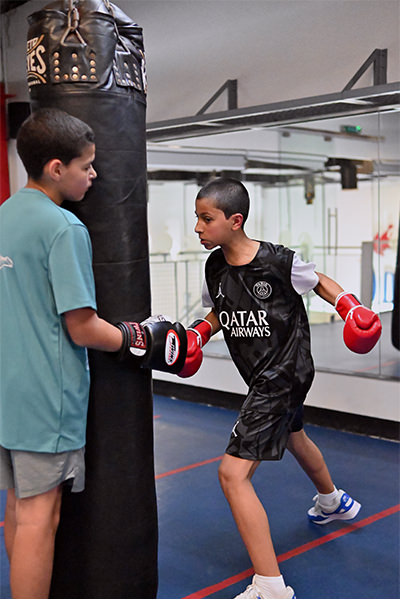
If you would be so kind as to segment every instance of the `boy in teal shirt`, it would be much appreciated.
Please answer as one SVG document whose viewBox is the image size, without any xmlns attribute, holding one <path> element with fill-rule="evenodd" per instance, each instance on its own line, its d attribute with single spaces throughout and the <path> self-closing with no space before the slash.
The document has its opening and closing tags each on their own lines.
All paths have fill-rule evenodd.
<svg viewBox="0 0 400 600">
<path fill-rule="evenodd" d="M 121 330 L 97 316 L 90 238 L 87 229 L 77 217 L 61 207 L 63 200 L 80 202 L 97 174 L 92 165 L 95 155 L 94 134 L 88 125 L 58 109 L 41 109 L 32 114 L 21 126 L 17 139 L 17 149 L 28 175 L 27 185 L 7 200 L 0 209 L 0 489 L 8 489 L 4 528 L 5 544 L 10 563 L 10 583 L 13 597 L 48 597 L 53 563 L 54 541 L 60 514 L 62 485 L 67 481 L 75 492 L 84 488 L 84 453 L 86 422 L 90 380 L 86 347 L 116 353 L 123 342 Z"/>
</svg>

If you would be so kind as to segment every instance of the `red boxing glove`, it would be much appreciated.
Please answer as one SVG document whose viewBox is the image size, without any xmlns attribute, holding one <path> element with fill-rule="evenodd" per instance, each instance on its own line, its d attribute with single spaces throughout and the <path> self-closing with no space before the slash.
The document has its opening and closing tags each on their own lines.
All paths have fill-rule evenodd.
<svg viewBox="0 0 400 600">
<path fill-rule="evenodd" d="M 183 369 L 177 374 L 181 377 L 184 378 L 192 376 L 198 371 L 202 363 L 203 357 L 202 348 L 209 340 L 212 334 L 212 326 L 210 322 L 203 319 L 199 319 L 191 324 L 191 325 L 187 330 L 187 353 L 185 363 Z"/>
<path fill-rule="evenodd" d="M 336 297 L 335 308 L 345 322 L 343 333 L 343 338 L 347 347 L 354 352 L 364 354 L 370 351 L 375 345 L 380 338 L 382 327 L 381 322 L 378 315 L 371 310 L 362 305 L 355 296 L 349 293 L 343 292 Z"/>
</svg>

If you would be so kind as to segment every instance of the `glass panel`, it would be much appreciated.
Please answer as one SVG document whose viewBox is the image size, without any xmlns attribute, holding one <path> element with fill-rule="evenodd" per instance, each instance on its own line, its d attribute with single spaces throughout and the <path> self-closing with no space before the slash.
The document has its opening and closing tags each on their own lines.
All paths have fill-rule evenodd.
<svg viewBox="0 0 400 600">
<path fill-rule="evenodd" d="M 400 378 L 399 352 L 392 344 L 391 329 L 400 201 L 399 142 L 400 138 L 398 112 L 328 120 L 279 128 L 274 132 L 253 131 L 257 151 L 249 145 L 245 148 L 247 169 L 243 169 L 242 176 L 251 198 L 251 210 L 246 229 L 249 236 L 283 244 L 295 250 L 303 260 L 316 262 L 316 269 L 336 280 L 345 290 L 353 293 L 365 304 L 380 314 L 383 326 L 382 340 L 370 353 L 363 355 L 354 354 L 346 348 L 342 340 L 343 322 L 332 307 L 313 292 L 304 297 L 311 325 L 313 353 L 317 369 L 376 377 Z M 202 249 L 194 232 L 194 202 L 199 186 L 194 177 L 194 181 L 149 181 L 149 219 L 153 313 L 162 312 L 187 325 L 195 318 L 204 316 L 205 310 L 201 305 L 201 289 L 207 252 Z M 220 333 L 207 346 L 204 352 L 226 356 L 227 351 Z M 197 148 L 210 146 L 210 138 L 185 143 L 194 143 Z M 230 133 L 213 147 L 229 147 Z M 237 138 L 233 133 L 231 144 L 238 159 Z"/>
<path fill-rule="evenodd" d="M 178 320 L 187 325 L 192 319 L 204 316 L 204 310 L 201 306 L 201 292 L 204 273 L 204 263 L 208 255 L 202 249 L 193 230 L 195 222 L 194 199 L 199 188 L 196 184 L 177 181 L 169 182 L 155 182 L 149 181 L 149 230 L 152 302 L 152 314 L 165 314 L 174 321 Z"/>
<path fill-rule="evenodd" d="M 394 167 L 398 166 L 398 138 L 392 128 L 398 129 L 397 113 L 334 120 L 324 123 L 316 123 L 285 131 L 281 138 L 282 163 L 297 151 L 305 160 L 307 153 L 326 155 L 321 172 L 312 172 L 315 197 L 310 205 L 304 205 L 305 186 L 291 189 L 289 227 L 281 223 L 280 240 L 296 250 L 303 258 L 317 263 L 315 267 L 337 281 L 345 290 L 353 293 L 366 305 L 380 313 L 383 329 L 381 341 L 369 354 L 359 355 L 348 350 L 342 342 L 343 323 L 333 308 L 312 292 L 306 301 L 312 330 L 313 352 L 317 368 L 375 376 L 400 377 L 398 352 L 391 343 L 391 324 L 393 305 L 393 286 L 397 244 L 399 215 L 399 173 Z M 384 125 L 390 136 L 382 136 Z M 286 198 L 280 198 L 282 204 L 289 202 Z M 344 133 L 345 128 L 352 133 Z"/>
</svg>

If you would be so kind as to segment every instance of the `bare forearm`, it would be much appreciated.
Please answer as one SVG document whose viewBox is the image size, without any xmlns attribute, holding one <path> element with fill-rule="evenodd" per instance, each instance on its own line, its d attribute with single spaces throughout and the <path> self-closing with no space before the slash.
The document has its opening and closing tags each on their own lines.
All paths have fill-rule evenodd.
<svg viewBox="0 0 400 600">
<path fill-rule="evenodd" d="M 212 329 L 212 333 L 213 335 L 218 332 L 221 328 L 218 318 L 214 310 L 212 310 L 206 315 L 205 319 L 211 323 Z"/>
<path fill-rule="evenodd" d="M 122 344 L 122 333 L 118 328 L 98 316 L 94 310 L 87 308 L 67 312 L 63 315 L 71 338 L 75 344 L 98 350 L 113 352 L 118 351 Z"/>
<path fill-rule="evenodd" d="M 330 304 L 335 305 L 335 301 L 338 295 L 345 290 L 336 282 L 332 279 L 322 273 L 317 273 L 319 278 L 319 282 L 314 289 L 315 293 L 317 294 Z"/>
</svg>

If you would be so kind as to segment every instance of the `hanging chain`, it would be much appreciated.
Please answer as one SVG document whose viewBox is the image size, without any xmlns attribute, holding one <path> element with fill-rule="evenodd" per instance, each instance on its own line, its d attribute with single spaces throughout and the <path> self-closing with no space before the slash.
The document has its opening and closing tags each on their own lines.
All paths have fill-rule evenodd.
<svg viewBox="0 0 400 600">
<path fill-rule="evenodd" d="M 71 34 L 75 34 L 79 41 L 83 46 L 87 45 L 85 41 L 82 37 L 78 29 L 79 25 L 79 12 L 75 4 L 76 4 L 77 0 L 69 0 L 69 5 L 67 17 L 67 27 L 63 35 L 60 43 L 63 44 L 68 36 Z"/>
<path fill-rule="evenodd" d="M 120 37 L 114 13 L 113 8 L 109 0 L 103 0 L 105 6 L 108 11 L 111 15 L 113 19 L 114 27 L 117 38 L 118 41 L 127 53 L 131 53 L 129 49 L 126 45 L 123 39 Z"/>
</svg>

